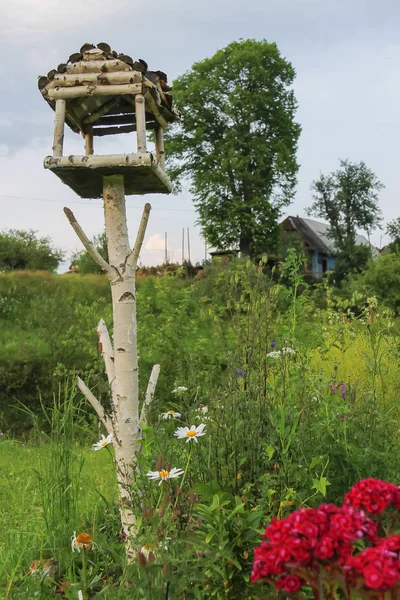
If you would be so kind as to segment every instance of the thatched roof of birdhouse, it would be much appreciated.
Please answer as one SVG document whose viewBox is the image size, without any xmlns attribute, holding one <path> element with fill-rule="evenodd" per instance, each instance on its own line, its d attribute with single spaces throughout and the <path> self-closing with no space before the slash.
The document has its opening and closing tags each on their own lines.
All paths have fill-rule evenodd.
<svg viewBox="0 0 400 600">
<path fill-rule="evenodd" d="M 96 45 L 85 43 L 78 52 L 71 55 L 68 60 L 38 79 L 38 86 L 44 98 L 54 110 L 57 97 L 66 99 L 66 122 L 73 131 L 87 133 L 89 129 L 96 136 L 134 131 L 136 122 L 134 94 L 144 94 L 146 110 L 146 126 L 148 130 L 160 126 L 165 127 L 176 119 L 177 115 L 173 107 L 171 90 L 167 82 L 167 75 L 161 71 L 151 71 L 143 59 L 135 60 L 126 54 L 119 54 L 106 43 L 100 43 Z"/>
</svg>

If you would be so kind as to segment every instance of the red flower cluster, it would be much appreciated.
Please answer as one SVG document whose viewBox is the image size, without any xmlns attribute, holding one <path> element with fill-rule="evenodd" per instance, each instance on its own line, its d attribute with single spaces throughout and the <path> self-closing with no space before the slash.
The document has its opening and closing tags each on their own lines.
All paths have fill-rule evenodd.
<svg viewBox="0 0 400 600">
<path fill-rule="evenodd" d="M 371 589 L 382 591 L 388 590 L 400 582 L 400 536 L 391 536 L 391 537 L 379 540 L 375 546 L 367 548 L 362 552 L 356 556 L 350 556 L 347 560 L 343 568 L 346 574 L 346 578 L 350 584 L 358 587 L 360 576 L 362 576 L 367 587 Z"/>
<path fill-rule="evenodd" d="M 362 509 L 371 514 L 380 514 L 391 505 L 400 510 L 400 487 L 394 484 L 371 478 L 362 480 L 353 486 L 351 490 L 345 495 L 344 506 L 352 506 L 358 509 Z"/>
<path fill-rule="evenodd" d="M 316 566 L 317 562 L 335 558 L 343 565 L 353 550 L 352 542 L 366 536 L 371 540 L 376 539 L 376 525 L 361 512 L 356 511 L 353 507 L 338 507 L 334 505 L 328 504 L 315 509 L 302 509 L 279 521 L 275 519 L 267 528 L 263 536 L 266 540 L 255 551 L 255 555 L 252 574 L 252 581 L 278 575 L 283 575 L 276 583 L 277 587 L 290 591 L 294 591 L 300 588 L 303 582 L 295 573 L 299 573 L 299 568 Z"/>
</svg>

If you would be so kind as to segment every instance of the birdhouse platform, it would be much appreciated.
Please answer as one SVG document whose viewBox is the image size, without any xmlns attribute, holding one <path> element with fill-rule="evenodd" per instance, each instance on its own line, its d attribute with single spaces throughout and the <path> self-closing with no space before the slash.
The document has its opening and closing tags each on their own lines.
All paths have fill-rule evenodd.
<svg viewBox="0 0 400 600">
<path fill-rule="evenodd" d="M 144 60 L 133 61 L 130 56 L 118 54 L 103 42 L 95 46 L 85 43 L 80 52 L 70 56 L 67 63 L 60 65 L 45 76 L 39 77 L 38 85 L 43 97 L 55 112 L 53 154 L 45 159 L 44 166 L 52 171 L 82 198 L 97 198 L 102 196 L 104 175 L 124 174 L 125 190 L 126 195 L 171 192 L 171 183 L 165 170 L 163 133 L 168 124 L 178 119 L 172 105 L 171 89 L 167 85 L 167 76 L 162 71 L 150 71 Z M 99 155 L 94 153 L 94 141 L 96 137 L 132 133 L 136 133 L 136 148 L 133 142 L 132 153 L 122 154 Z M 84 140 L 84 153 L 80 155 L 64 155 L 63 148 L 65 123 L 75 132 L 81 134 Z M 155 152 L 150 152 L 147 147 L 147 130 L 154 130 Z"/>
</svg>

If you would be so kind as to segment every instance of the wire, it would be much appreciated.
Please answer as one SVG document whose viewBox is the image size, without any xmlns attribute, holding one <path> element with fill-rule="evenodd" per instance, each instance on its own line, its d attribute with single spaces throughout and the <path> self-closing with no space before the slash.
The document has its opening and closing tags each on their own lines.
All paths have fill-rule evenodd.
<svg viewBox="0 0 400 600">
<path fill-rule="evenodd" d="M 20 196 L 0 194 L 0 199 L 19 199 L 24 200 L 46 202 L 50 202 L 54 204 L 61 204 L 58 202 L 50 199 L 42 198 L 37 198 L 25 196 Z M 156 207 L 152 207 L 152 210 L 168 211 L 181 212 L 188 212 L 195 213 L 197 210 L 189 209 L 180 209 L 172 208 L 164 207 L 166 208 Z M 90 202 L 82 202 L 74 200 L 68 200 L 68 204 L 76 204 L 88 206 L 100 206 L 94 202 L 99 199 L 94 199 Z M 143 209 L 143 206 L 137 206 L 127 203 L 127 207 L 137 209 Z"/>
</svg>

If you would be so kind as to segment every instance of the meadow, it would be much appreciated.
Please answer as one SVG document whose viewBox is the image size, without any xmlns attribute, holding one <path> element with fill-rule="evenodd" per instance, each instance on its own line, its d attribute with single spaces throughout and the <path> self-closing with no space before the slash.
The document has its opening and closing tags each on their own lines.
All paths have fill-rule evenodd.
<svg viewBox="0 0 400 600">
<path fill-rule="evenodd" d="M 101 276 L 56 276 L 44 273 L 12 273 L 0 276 L 0 508 L 0 589 L 4 598 L 77 598 L 80 591 L 84 598 L 206 599 L 311 598 L 309 589 L 295 595 L 251 582 L 253 553 L 272 517 L 283 518 L 301 507 L 315 507 L 328 502 L 342 504 L 345 493 L 360 479 L 372 477 L 397 483 L 400 452 L 400 413 L 399 328 L 395 313 L 374 297 L 359 291 L 346 300 L 325 282 L 308 284 L 301 275 L 301 259 L 292 251 L 277 273 L 245 261 L 208 269 L 206 278 L 196 281 L 169 274 L 160 278 L 148 277 L 138 281 L 139 363 L 143 392 L 153 363 L 161 363 L 161 376 L 146 428 L 132 495 L 137 519 L 138 561 L 127 566 L 120 534 L 116 484 L 112 461 L 112 444 L 94 453 L 91 449 L 102 433 L 90 408 L 74 386 L 74 375 L 81 374 L 106 404 L 107 388 L 95 327 L 100 316 L 112 327 L 108 282 Z M 174 435 L 178 427 L 204 424 L 204 435 L 189 444 Z M 95 544 L 88 552 L 72 552 L 71 539 L 74 533 L 89 533 Z M 159 484 L 146 473 L 180 468 L 181 476 Z"/>
</svg>

